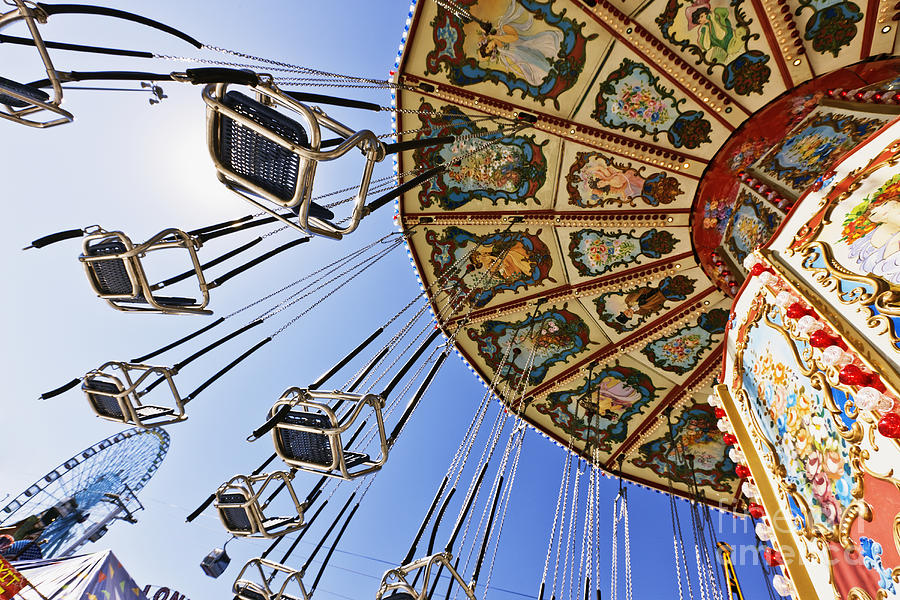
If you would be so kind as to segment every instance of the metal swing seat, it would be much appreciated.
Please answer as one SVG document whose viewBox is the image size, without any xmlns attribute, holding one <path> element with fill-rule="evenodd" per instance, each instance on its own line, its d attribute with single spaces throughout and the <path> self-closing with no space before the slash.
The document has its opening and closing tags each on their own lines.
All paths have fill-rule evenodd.
<svg viewBox="0 0 900 600">
<path fill-rule="evenodd" d="M 292 475 L 284 470 L 271 473 L 252 476 L 237 475 L 219 487 L 215 495 L 215 505 L 220 519 L 227 530 L 235 536 L 273 539 L 298 530 L 304 526 L 304 506 L 299 500 L 291 483 Z M 279 481 L 286 489 L 294 505 L 296 513 L 292 516 L 284 516 L 272 517 L 265 514 L 266 504 L 259 500 L 269 483 Z"/>
<path fill-rule="evenodd" d="M 270 419 L 277 414 L 281 415 L 272 432 L 276 452 L 286 464 L 303 471 L 348 480 L 379 470 L 386 461 L 389 448 L 383 421 L 384 399 L 378 395 L 320 391 L 293 387 L 284 392 L 269 412 Z M 352 451 L 350 447 L 364 425 L 363 410 L 369 407 L 375 418 L 380 446 L 380 455 L 374 458 L 367 454 Z M 360 423 L 360 429 L 345 441 L 344 435 L 355 423 Z M 338 415 L 339 408 L 346 403 L 350 405 Z"/>
<path fill-rule="evenodd" d="M 182 421 L 186 419 L 184 404 L 173 382 L 174 371 L 170 368 L 110 361 L 85 375 L 81 386 L 94 412 L 101 418 L 146 429 Z M 147 393 L 138 391 L 138 387 L 146 383 L 152 374 L 161 377 L 168 385 L 173 398 L 173 406 L 161 406 L 142 403 L 141 396 Z"/>
<path fill-rule="evenodd" d="M 232 591 L 237 599 L 244 600 L 308 600 L 309 598 L 301 578 L 301 572 L 281 564 L 261 558 L 253 558 L 244 565 L 233 585 Z M 271 574 L 267 575 L 263 570 L 271 570 Z M 245 578 L 245 575 L 254 578 Z"/>
<path fill-rule="evenodd" d="M 83 238 L 83 251 L 79 258 L 83 265 L 94 292 L 111 306 L 119 311 L 176 314 L 213 314 L 205 308 L 209 301 L 209 290 L 196 252 L 201 245 L 198 239 L 178 229 L 170 228 L 160 232 L 144 243 L 136 245 L 123 233 L 118 231 L 108 232 L 98 227 Z M 151 284 L 146 274 L 142 261 L 151 252 L 165 249 L 182 249 L 188 252 L 193 273 L 201 295 L 201 299 L 157 295 L 156 292 L 163 284 Z"/>
<path fill-rule="evenodd" d="M 203 98 L 207 106 L 207 138 L 209 151 L 217 170 L 218 178 L 230 189 L 251 203 L 290 226 L 303 232 L 338 239 L 356 229 L 365 213 L 365 202 L 375 163 L 384 159 L 386 152 L 384 144 L 369 130 L 354 131 L 330 117 L 318 107 L 309 107 L 276 87 L 268 75 L 259 75 L 254 98 L 228 88 L 228 83 L 209 84 L 204 87 Z M 361 181 L 347 226 L 332 222 L 335 214 L 311 201 L 317 163 L 338 159 L 354 148 L 360 149 L 365 159 Z M 275 210 L 272 206 L 293 210 L 297 217 L 296 222 Z M 322 128 L 338 134 L 339 139 L 322 141 Z M 274 107 L 285 109 L 301 118 L 302 124 Z"/>
<path fill-rule="evenodd" d="M 74 121 L 74 115 L 60 107 L 63 100 L 63 93 L 61 83 L 36 23 L 46 23 L 48 15 L 39 5 L 23 0 L 13 0 L 15 8 L 5 13 L 0 13 L 0 29 L 17 21 L 24 21 L 43 64 L 52 89 L 52 95 L 36 87 L 0 77 L 0 117 L 28 126 L 38 128 L 46 128 Z"/>
<path fill-rule="evenodd" d="M 376 600 L 427 600 L 432 588 L 432 578 L 439 578 L 439 572 L 433 574 L 435 568 L 447 570 L 452 578 L 461 588 L 469 600 L 476 600 L 473 587 L 467 584 L 452 565 L 452 554 L 448 552 L 441 552 L 414 561 L 398 568 L 388 570 L 382 578 L 382 582 L 376 595 Z M 415 586 L 419 571 L 424 577 L 418 590 Z"/>
</svg>

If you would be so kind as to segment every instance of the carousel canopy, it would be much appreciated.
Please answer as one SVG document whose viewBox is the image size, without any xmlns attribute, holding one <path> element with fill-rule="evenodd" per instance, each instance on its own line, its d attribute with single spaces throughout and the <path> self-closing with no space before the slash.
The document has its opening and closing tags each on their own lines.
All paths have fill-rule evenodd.
<svg viewBox="0 0 900 600">
<path fill-rule="evenodd" d="M 896 27 L 890 2 L 717 0 L 461 0 L 414 3 L 397 68 L 397 130 L 421 137 L 456 135 L 454 144 L 405 151 L 396 162 L 404 182 L 426 169 L 445 165 L 443 174 L 402 195 L 399 206 L 415 269 L 426 287 L 445 277 L 442 291 L 429 288 L 435 312 L 472 368 L 508 404 L 544 434 L 586 456 L 596 456 L 604 467 L 639 484 L 688 496 L 694 481 L 707 501 L 738 510 L 740 481 L 707 398 L 722 361 L 722 342 L 734 295 L 744 278 L 743 257 L 771 236 L 797 198 L 840 156 L 892 120 L 898 108 L 893 90 L 900 60 L 872 58 L 894 52 Z M 464 293 L 464 307 L 448 311 L 443 293 L 448 287 Z M 500 385 L 522 379 L 523 389 Z"/>
</svg>

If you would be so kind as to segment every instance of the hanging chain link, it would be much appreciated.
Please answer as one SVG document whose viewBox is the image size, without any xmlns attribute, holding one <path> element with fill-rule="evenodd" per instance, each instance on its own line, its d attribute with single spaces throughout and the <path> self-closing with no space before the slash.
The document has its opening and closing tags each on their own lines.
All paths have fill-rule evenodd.
<svg viewBox="0 0 900 600">
<path fill-rule="evenodd" d="M 299 314 L 295 316 L 274 332 L 270 337 L 274 339 L 277 336 L 335 293 L 342 287 L 357 277 L 370 268 L 394 249 L 401 245 L 402 241 L 399 237 L 397 242 L 383 251 L 374 259 L 348 278 L 344 283 L 336 287 Z M 268 316 L 273 316 L 299 300 L 300 298 L 280 308 Z"/>
</svg>

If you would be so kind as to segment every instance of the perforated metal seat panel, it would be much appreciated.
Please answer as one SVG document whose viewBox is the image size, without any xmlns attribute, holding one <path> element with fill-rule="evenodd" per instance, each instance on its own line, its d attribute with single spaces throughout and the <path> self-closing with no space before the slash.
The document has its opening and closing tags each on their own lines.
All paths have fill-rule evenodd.
<svg viewBox="0 0 900 600">
<path fill-rule="evenodd" d="M 197 305 L 197 301 L 193 298 L 181 297 L 156 296 L 154 293 L 153 298 L 159 304 L 164 306 L 181 307 L 185 307 Z M 141 303 L 146 303 L 146 299 L 141 296 L 137 296 L 139 297 L 131 298 L 117 299 L 116 302 Z"/>
<path fill-rule="evenodd" d="M 247 588 L 243 588 L 238 591 L 238 598 L 245 600 L 267 600 L 266 596 L 254 590 Z"/>
<path fill-rule="evenodd" d="M 106 381 L 88 380 L 85 384 L 84 388 L 91 404 L 95 407 L 98 413 L 104 416 L 121 420 L 125 418 L 121 410 L 118 400 L 110 394 L 117 394 L 121 391 L 117 385 Z"/>
<path fill-rule="evenodd" d="M 111 259 L 88 262 L 97 289 L 103 294 L 118 295 L 133 295 L 133 285 L 126 268 L 124 259 Z M 113 240 L 94 244 L 88 247 L 87 254 L 92 257 L 122 254 L 127 250 L 124 244 L 118 240 Z"/>
<path fill-rule="evenodd" d="M 2 93 L 2 89 L 14 92 L 38 102 L 47 102 L 51 99 L 47 93 L 40 89 L 29 85 L 20 83 L 0 76 L 0 102 L 9 106 L 17 108 L 24 108 L 31 105 L 24 101 L 7 94 Z"/>
<path fill-rule="evenodd" d="M 294 195 L 297 183 L 300 159 L 297 155 L 226 116 L 220 115 L 218 159 L 230 170 L 284 201 L 289 201 Z M 256 123 L 299 146 L 308 146 L 308 137 L 302 126 L 284 115 L 239 92 L 229 90 L 222 100 L 223 104 Z"/>
<path fill-rule="evenodd" d="M 333 459 L 329 437 L 324 434 L 301 431 L 283 428 L 278 428 L 279 440 L 284 451 L 289 457 L 306 462 L 327 466 L 331 464 Z M 322 428 L 331 428 L 332 424 L 326 415 L 309 413 L 291 413 L 284 419 L 283 423 Z"/>
<path fill-rule="evenodd" d="M 382 597 L 382 600 L 415 600 L 415 596 L 403 591 L 397 591 L 389 595 Z"/>
<path fill-rule="evenodd" d="M 236 507 L 219 507 L 218 509 L 222 515 L 229 529 L 235 531 L 251 531 L 253 528 L 247 514 L 246 510 Z M 219 494 L 217 498 L 218 504 L 240 504 L 246 502 L 246 496 L 236 493 L 229 494 Z"/>
<path fill-rule="evenodd" d="M 249 588 L 243 588 L 238 591 L 238 597 L 242 600 L 269 600 L 269 597 Z M 290 596 L 286 594 L 281 594 L 281 600 L 301 600 L 293 596 Z M 271 597 L 272 598 L 276 597 L 274 593 Z"/>
<path fill-rule="evenodd" d="M 148 405 L 135 408 L 135 412 L 140 419 L 148 419 L 156 417 L 169 415 L 175 413 L 174 409 L 170 408 Z"/>
<path fill-rule="evenodd" d="M 359 465 L 369 461 L 371 457 L 367 454 L 358 453 L 345 451 L 343 454 L 344 456 L 345 464 L 347 468 L 352 468 Z"/>
</svg>

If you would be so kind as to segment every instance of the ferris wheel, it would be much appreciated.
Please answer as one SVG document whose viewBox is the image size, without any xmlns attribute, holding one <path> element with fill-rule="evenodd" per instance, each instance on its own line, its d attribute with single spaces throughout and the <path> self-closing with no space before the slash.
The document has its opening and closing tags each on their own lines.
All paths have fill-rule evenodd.
<svg viewBox="0 0 900 600">
<path fill-rule="evenodd" d="M 19 531 L 19 536 L 44 541 L 40 547 L 45 558 L 71 555 L 85 543 L 99 540 L 117 519 L 135 523 L 134 513 L 143 508 L 136 496 L 157 470 L 169 448 L 169 435 L 160 428 L 132 428 L 105 439 L 83 450 L 53 469 L 19 494 L 0 510 L 0 529 L 7 533 Z"/>
</svg>

